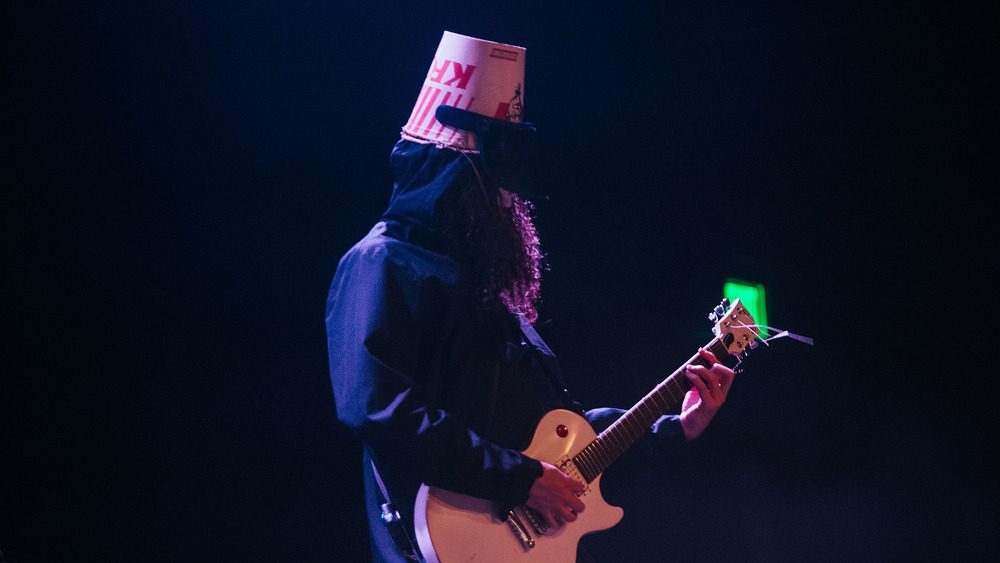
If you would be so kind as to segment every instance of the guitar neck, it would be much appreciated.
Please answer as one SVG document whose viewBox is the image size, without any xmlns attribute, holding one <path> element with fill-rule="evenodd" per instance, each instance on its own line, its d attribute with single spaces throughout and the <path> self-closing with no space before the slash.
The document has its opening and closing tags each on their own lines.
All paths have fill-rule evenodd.
<svg viewBox="0 0 1000 563">
<path fill-rule="evenodd" d="M 662 416 L 680 402 L 693 385 L 683 372 L 688 365 L 696 364 L 708 367 L 708 363 L 696 354 L 657 386 L 641 400 L 604 431 L 572 460 L 587 482 L 591 482 L 600 475 Z M 727 347 L 716 337 L 704 347 L 713 353 L 720 361 L 729 355 Z"/>
</svg>

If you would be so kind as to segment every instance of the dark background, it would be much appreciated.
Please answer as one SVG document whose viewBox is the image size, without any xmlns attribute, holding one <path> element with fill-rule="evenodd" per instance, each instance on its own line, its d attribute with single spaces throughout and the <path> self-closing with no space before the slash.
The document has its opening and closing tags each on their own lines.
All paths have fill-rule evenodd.
<svg viewBox="0 0 1000 563">
<path fill-rule="evenodd" d="M 551 198 L 538 204 L 538 224 L 549 259 L 540 331 L 562 360 L 577 398 L 589 406 L 630 406 L 709 338 L 706 316 L 728 275 L 766 283 L 770 324 L 815 338 L 814 348 L 786 339 L 752 356 L 708 433 L 655 467 L 613 466 L 603 481 L 606 499 L 627 509 L 624 522 L 586 542 L 599 560 L 931 560 L 996 557 L 998 517 L 993 329 L 997 247 L 988 191 L 995 190 L 995 19 L 982 9 L 946 2 L 707 2 L 630 7 L 587 3 L 370 2 L 347 6 L 324 2 L 5 2 L 2 13 L 3 369 L 0 390 L 0 547 L 9 561 L 361 561 L 367 542 L 358 483 L 359 447 L 336 421 L 328 375 L 323 308 L 338 257 L 366 232 L 387 204 L 392 180 L 387 161 L 444 29 L 528 48 L 525 109 L 542 134 L 540 178 Z"/>
</svg>

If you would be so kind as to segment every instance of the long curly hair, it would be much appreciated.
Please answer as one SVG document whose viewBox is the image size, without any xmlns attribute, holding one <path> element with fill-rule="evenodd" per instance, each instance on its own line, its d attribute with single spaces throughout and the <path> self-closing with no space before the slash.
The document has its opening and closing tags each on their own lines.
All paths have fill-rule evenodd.
<svg viewBox="0 0 1000 563">
<path fill-rule="evenodd" d="M 538 319 L 537 306 L 540 301 L 542 272 L 546 266 L 533 220 L 534 205 L 512 193 L 510 207 L 505 206 L 499 188 L 488 180 L 484 181 L 477 176 L 454 186 L 440 198 L 435 213 L 438 231 L 445 243 L 448 254 L 463 265 L 485 309 L 503 307 L 513 313 L 523 313 L 531 323 Z"/>
</svg>

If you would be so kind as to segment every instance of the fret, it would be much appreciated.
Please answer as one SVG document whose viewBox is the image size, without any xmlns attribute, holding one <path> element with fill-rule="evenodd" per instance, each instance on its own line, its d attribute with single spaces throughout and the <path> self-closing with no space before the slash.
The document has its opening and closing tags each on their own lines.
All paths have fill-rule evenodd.
<svg viewBox="0 0 1000 563">
<path fill-rule="evenodd" d="M 671 404 L 668 397 L 664 397 L 663 392 L 665 388 L 661 383 L 650 395 L 650 400 L 654 402 L 654 406 L 658 409 L 663 410 L 669 410 L 668 404 Z"/>
<path fill-rule="evenodd" d="M 625 413 L 572 459 L 587 483 L 593 481 L 638 439 L 649 430 L 658 419 L 683 400 L 686 393 L 692 388 L 692 384 L 683 373 L 687 365 L 695 364 L 710 367 L 706 361 L 696 354 L 683 366 L 659 384 L 645 397 Z M 714 338 L 705 348 L 712 352 L 720 361 L 729 355 L 728 349 L 718 338 Z"/>
<path fill-rule="evenodd" d="M 663 415 L 683 400 L 693 385 L 684 373 L 687 366 L 694 364 L 711 367 L 696 353 L 689 361 L 660 383 L 648 394 L 606 429 L 572 459 L 581 475 L 588 483 L 594 480 L 637 440 Z M 721 361 L 730 355 L 728 343 L 732 346 L 735 339 L 742 339 L 736 343 L 740 350 L 760 334 L 753 320 L 737 299 L 723 319 L 711 318 L 716 321 L 715 337 L 705 347 Z"/>
<path fill-rule="evenodd" d="M 624 451 L 628 446 L 628 442 L 613 431 L 600 438 L 599 445 L 604 446 L 603 448 L 612 452 Z M 613 458 L 618 456 L 613 452 L 610 457 Z"/>
<path fill-rule="evenodd" d="M 588 453 L 590 445 L 573 458 L 573 464 L 588 483 L 594 479 L 598 473 L 592 465 Z"/>
<path fill-rule="evenodd" d="M 609 449 L 600 447 L 600 444 L 595 441 L 593 451 L 592 449 L 592 454 L 596 463 L 596 466 L 601 474 L 610 464 L 613 461 L 614 457 L 608 450 Z"/>
</svg>

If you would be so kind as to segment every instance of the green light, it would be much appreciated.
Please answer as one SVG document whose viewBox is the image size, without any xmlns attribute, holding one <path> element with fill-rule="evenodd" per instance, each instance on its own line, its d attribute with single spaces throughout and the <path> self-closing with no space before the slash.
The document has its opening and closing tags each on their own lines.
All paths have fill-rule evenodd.
<svg viewBox="0 0 1000 563">
<path fill-rule="evenodd" d="M 764 284 L 730 278 L 725 281 L 723 291 L 723 295 L 733 303 L 738 297 L 759 326 L 761 326 L 761 337 L 767 337 L 766 329 L 762 327 L 767 325 L 767 320 L 765 294 Z"/>
</svg>

